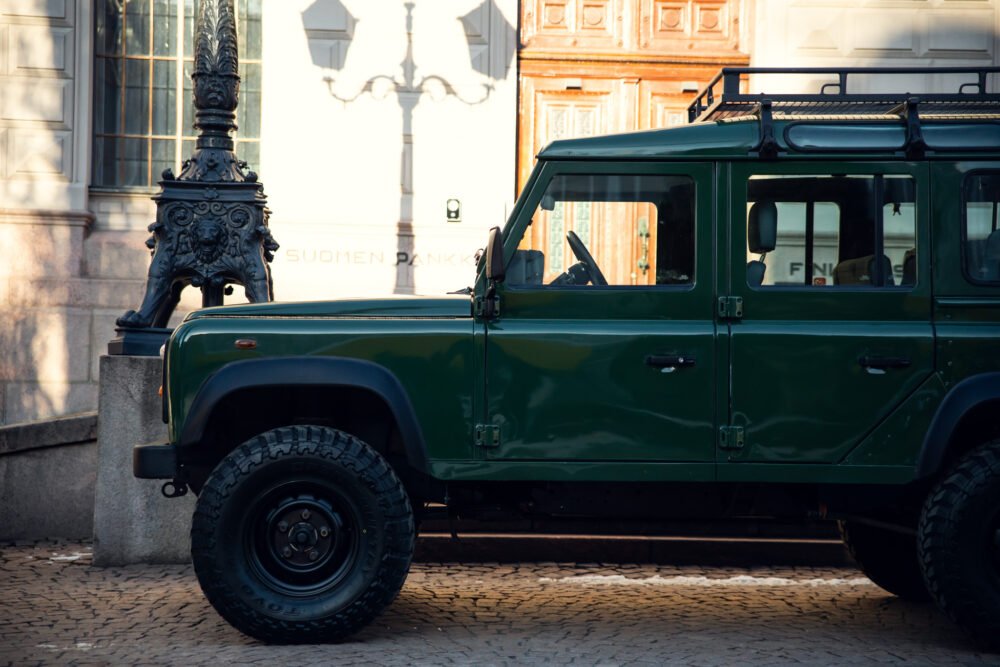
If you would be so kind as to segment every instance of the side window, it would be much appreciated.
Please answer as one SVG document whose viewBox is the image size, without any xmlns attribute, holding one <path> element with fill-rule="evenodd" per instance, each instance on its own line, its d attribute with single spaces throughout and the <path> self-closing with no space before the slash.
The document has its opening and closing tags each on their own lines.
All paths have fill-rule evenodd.
<svg viewBox="0 0 1000 667">
<path fill-rule="evenodd" d="M 893 175 L 753 175 L 748 183 L 747 220 L 747 282 L 751 287 L 802 286 L 817 288 L 855 287 L 908 288 L 916 284 L 916 238 L 915 189 L 912 177 Z"/>
<path fill-rule="evenodd" d="M 567 287 L 582 286 L 689 285 L 694 283 L 695 186 L 692 177 L 675 175 L 630 175 L 568 174 L 555 176 L 550 182 L 532 219 L 532 229 L 525 236 L 536 240 L 535 248 L 518 250 L 507 272 L 507 282 L 512 285 Z"/>
<path fill-rule="evenodd" d="M 1000 174 L 974 174 L 967 177 L 964 186 L 965 217 L 964 224 L 965 249 L 963 263 L 963 269 L 967 277 L 975 282 L 1000 282 L 1000 231 L 998 231 L 998 201 L 1000 201 Z"/>
</svg>

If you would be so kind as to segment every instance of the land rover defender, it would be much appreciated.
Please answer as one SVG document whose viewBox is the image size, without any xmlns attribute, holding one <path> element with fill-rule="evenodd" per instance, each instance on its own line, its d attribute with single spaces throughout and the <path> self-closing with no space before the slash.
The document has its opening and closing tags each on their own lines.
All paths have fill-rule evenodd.
<svg viewBox="0 0 1000 667">
<path fill-rule="evenodd" d="M 1000 68 L 774 70 L 727 68 L 692 102 L 686 127 L 558 141 L 544 149 L 503 230 L 492 229 L 471 288 L 448 296 L 226 306 L 193 312 L 165 345 L 163 406 L 170 442 L 136 446 L 133 470 L 138 477 L 165 479 L 169 494 L 198 493 L 192 531 L 193 565 L 209 602 L 237 629 L 268 642 L 336 641 L 371 622 L 399 592 L 408 571 L 417 528 L 428 517 L 585 517 L 613 521 L 735 517 L 821 518 L 840 522 L 843 538 L 863 571 L 887 591 L 909 599 L 932 599 L 980 642 L 997 647 L 1000 635 L 1000 95 L 989 90 Z M 817 91 L 807 94 L 745 93 L 749 77 L 809 77 Z M 884 92 L 917 81 L 952 92 Z"/>
</svg>

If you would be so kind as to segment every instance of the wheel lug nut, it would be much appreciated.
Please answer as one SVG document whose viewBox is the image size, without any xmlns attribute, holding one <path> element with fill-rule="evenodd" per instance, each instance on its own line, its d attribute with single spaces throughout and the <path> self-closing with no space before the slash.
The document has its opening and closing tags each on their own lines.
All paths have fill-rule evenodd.
<svg viewBox="0 0 1000 667">
<path fill-rule="evenodd" d="M 278 525 L 278 530 L 281 532 L 286 532 L 288 529 L 288 523 L 285 521 L 281 521 Z"/>
<path fill-rule="evenodd" d="M 325 527 L 321 527 L 319 533 L 322 538 L 325 538 L 329 536 L 329 530 L 328 528 L 324 526 Z"/>
<path fill-rule="evenodd" d="M 310 511 L 307 509 L 301 511 L 301 518 L 304 520 L 308 520 L 311 515 Z"/>
<path fill-rule="evenodd" d="M 292 554 L 290 547 L 285 546 L 282 551 L 282 555 L 286 558 L 291 558 Z"/>
<path fill-rule="evenodd" d="M 317 560 L 319 556 L 319 552 L 315 550 L 311 550 L 309 553 L 309 558 L 312 562 L 313 561 Z"/>
</svg>

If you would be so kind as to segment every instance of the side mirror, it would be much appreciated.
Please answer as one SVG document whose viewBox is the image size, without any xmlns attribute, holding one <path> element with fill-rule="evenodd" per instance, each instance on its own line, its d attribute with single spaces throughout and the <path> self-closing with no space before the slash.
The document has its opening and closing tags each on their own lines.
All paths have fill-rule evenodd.
<svg viewBox="0 0 1000 667">
<path fill-rule="evenodd" d="M 487 279 L 497 282 L 503 281 L 505 274 L 505 268 L 503 254 L 503 241 L 500 229 L 499 227 L 493 227 L 490 231 L 486 254 L 486 275 Z"/>
</svg>

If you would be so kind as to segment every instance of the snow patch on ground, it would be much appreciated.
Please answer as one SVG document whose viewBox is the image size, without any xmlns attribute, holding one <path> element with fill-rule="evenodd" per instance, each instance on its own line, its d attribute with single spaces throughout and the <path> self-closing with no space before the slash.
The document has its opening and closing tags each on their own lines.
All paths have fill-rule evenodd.
<svg viewBox="0 0 1000 667">
<path fill-rule="evenodd" d="M 593 586 L 683 586 L 706 587 L 771 587 L 800 586 L 809 587 L 832 586 L 864 586 L 875 585 L 866 577 L 841 578 L 821 578 L 797 579 L 782 577 L 761 577 L 746 575 L 741 575 L 724 578 L 716 578 L 701 576 L 673 576 L 663 577 L 659 575 L 642 578 L 629 578 L 622 575 L 582 575 L 561 578 L 543 577 L 539 578 L 539 583 Z"/>
<path fill-rule="evenodd" d="M 78 560 L 85 557 L 89 558 L 92 554 L 89 552 L 73 552 L 69 554 L 61 554 L 54 552 L 48 559 L 49 561 L 58 562 L 70 562 Z"/>
</svg>

